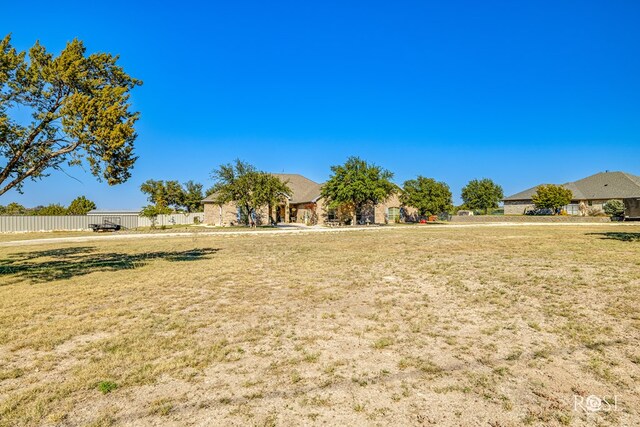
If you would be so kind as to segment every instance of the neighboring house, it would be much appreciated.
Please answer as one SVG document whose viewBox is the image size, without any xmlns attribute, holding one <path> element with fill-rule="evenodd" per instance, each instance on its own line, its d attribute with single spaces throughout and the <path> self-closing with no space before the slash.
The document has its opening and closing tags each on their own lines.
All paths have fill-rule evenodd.
<svg viewBox="0 0 640 427">
<path fill-rule="evenodd" d="M 569 215 L 583 215 L 585 210 L 594 211 L 602 211 L 605 203 L 610 200 L 622 200 L 625 205 L 625 216 L 631 218 L 640 218 L 640 177 L 623 172 L 607 172 L 595 174 L 577 181 L 561 185 L 565 188 L 571 190 L 573 195 L 571 203 L 564 208 Z M 534 208 L 532 197 L 536 192 L 538 185 L 508 197 L 504 199 L 504 215 L 521 215 Z"/>
<path fill-rule="evenodd" d="M 291 194 L 286 195 L 278 206 L 274 206 L 270 211 L 266 206 L 257 213 L 256 223 L 261 224 L 266 224 L 270 222 L 283 223 L 297 223 L 309 225 L 343 222 L 346 218 L 346 213 L 328 208 L 321 194 L 322 185 L 298 174 L 272 174 L 288 184 L 291 189 Z M 402 208 L 397 195 L 392 195 L 388 200 L 375 206 L 369 206 L 357 214 L 357 222 L 363 224 L 398 222 L 410 217 L 409 214 L 416 215 L 409 209 Z M 233 203 L 229 203 L 221 205 L 215 202 L 215 195 L 211 195 L 203 200 L 205 223 L 210 225 L 225 226 L 236 225 L 242 222 L 240 209 Z"/>
</svg>

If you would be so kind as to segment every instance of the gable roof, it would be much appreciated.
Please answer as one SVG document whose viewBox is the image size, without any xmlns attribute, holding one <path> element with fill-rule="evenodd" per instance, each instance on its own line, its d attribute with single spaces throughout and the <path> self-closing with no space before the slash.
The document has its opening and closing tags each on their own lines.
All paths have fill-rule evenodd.
<svg viewBox="0 0 640 427">
<path fill-rule="evenodd" d="M 601 172 L 576 181 L 563 184 L 561 186 L 572 191 L 573 195 L 573 200 L 610 199 L 640 198 L 640 177 L 624 172 Z M 506 201 L 513 201 L 530 200 L 537 190 L 538 186 L 536 186 L 510 196 L 504 199 Z"/>
<path fill-rule="evenodd" d="M 289 196 L 289 203 L 294 204 L 313 202 L 320 198 L 321 189 L 321 185 L 299 174 L 272 173 L 272 175 L 278 178 L 287 184 L 290 188 L 292 190 Z M 211 203 L 215 201 L 215 193 L 210 195 L 203 200 L 203 203 Z"/>
<path fill-rule="evenodd" d="M 299 174 L 283 174 L 273 173 L 272 175 L 277 177 L 287 184 L 292 189 L 292 194 L 289 195 L 291 204 L 314 202 L 320 197 L 321 191 L 321 185 Z"/>
</svg>

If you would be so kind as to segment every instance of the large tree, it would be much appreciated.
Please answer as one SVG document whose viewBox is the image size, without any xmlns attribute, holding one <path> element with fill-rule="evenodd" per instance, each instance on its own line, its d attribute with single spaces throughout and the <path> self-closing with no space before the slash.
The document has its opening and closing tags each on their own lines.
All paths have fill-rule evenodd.
<svg viewBox="0 0 640 427">
<path fill-rule="evenodd" d="M 141 185 L 140 190 L 147 195 L 149 202 L 156 206 L 163 208 L 169 208 L 175 211 L 181 210 L 185 197 L 184 189 L 178 181 L 166 181 L 149 179 Z"/>
<path fill-rule="evenodd" d="M 571 201 L 573 196 L 571 190 L 570 190 L 558 185 L 548 184 L 550 185 L 541 185 L 537 188 L 536 192 L 532 197 L 532 201 L 537 208 L 545 208 L 552 209 L 554 213 L 558 213 L 562 207 L 568 205 Z"/>
<path fill-rule="evenodd" d="M 67 215 L 67 209 L 63 205 L 59 204 L 48 204 L 50 205 L 37 207 L 32 210 L 31 214 L 35 216 L 60 216 Z"/>
<path fill-rule="evenodd" d="M 151 228 L 155 228 L 158 215 L 164 215 L 169 214 L 179 206 L 183 199 L 183 191 L 178 181 L 158 181 L 150 179 L 144 182 L 140 188 L 143 193 L 147 194 L 148 201 L 152 204 L 144 206 L 140 212 L 140 216 L 150 219 L 151 223 Z"/>
<path fill-rule="evenodd" d="M 79 196 L 72 201 L 67 209 L 67 215 L 86 215 L 90 211 L 96 209 L 96 204 L 92 201 L 88 199 L 84 196 Z"/>
<path fill-rule="evenodd" d="M 140 188 L 143 193 L 147 194 L 149 201 L 156 206 L 166 208 L 170 208 L 174 211 L 179 212 L 183 212 L 187 214 L 199 211 L 202 207 L 203 191 L 203 185 L 192 181 L 186 181 L 183 185 L 174 180 L 167 181 L 150 179 L 144 182 Z"/>
<path fill-rule="evenodd" d="M 4 207 L 0 206 L 0 214 L 7 215 L 23 215 L 27 214 L 28 210 L 22 205 L 15 202 L 13 202 Z"/>
<path fill-rule="evenodd" d="M 279 204 L 286 196 L 291 195 L 291 190 L 288 185 L 288 183 L 273 175 L 268 173 L 260 173 L 256 176 L 255 191 L 255 195 L 254 199 L 256 204 L 262 206 L 266 205 L 268 208 L 268 214 L 271 220 L 273 220 L 273 208 Z"/>
<path fill-rule="evenodd" d="M 453 207 L 452 202 L 452 194 L 447 184 L 443 182 L 439 182 L 431 178 L 427 178 L 419 176 L 415 179 L 406 181 L 403 186 L 403 190 L 399 200 L 406 206 L 410 206 L 416 208 L 420 216 L 427 216 L 449 211 Z"/>
<path fill-rule="evenodd" d="M 192 181 L 188 181 L 184 183 L 183 192 L 183 198 L 182 202 L 181 207 L 185 212 L 190 213 L 197 212 L 202 210 L 202 201 L 204 197 L 203 192 L 203 185 Z"/>
<path fill-rule="evenodd" d="M 321 194 L 328 204 L 330 209 L 345 208 L 351 212 L 352 220 L 352 226 L 356 224 L 357 213 L 361 211 L 368 204 L 377 204 L 386 200 L 396 191 L 397 187 L 391 181 L 393 173 L 374 164 L 369 163 L 357 157 L 350 157 L 343 165 L 331 166 L 332 175 L 322 188 Z"/>
<path fill-rule="evenodd" d="M 224 164 L 212 172 L 212 177 L 215 182 L 213 187 L 206 192 L 209 194 L 213 194 L 216 202 L 222 204 L 232 202 L 241 209 L 242 216 L 248 225 L 256 226 L 256 216 L 259 209 L 266 206 L 270 208 L 280 199 L 292 193 L 287 184 L 274 175 L 259 171 L 251 165 L 238 159 L 234 163 Z"/>
<path fill-rule="evenodd" d="M 461 197 L 467 209 L 484 211 L 485 214 L 489 214 L 491 209 L 497 209 L 499 203 L 504 197 L 504 195 L 502 187 L 491 180 L 492 179 L 484 178 L 479 180 L 475 179 L 470 181 L 462 190 Z"/>
<path fill-rule="evenodd" d="M 0 196 L 13 188 L 20 192 L 25 179 L 36 180 L 46 176 L 49 170 L 62 169 L 64 165 L 77 165 L 86 161 L 92 174 L 100 180 L 105 179 L 110 186 L 126 181 L 136 160 L 133 150 L 136 137 L 134 125 L 140 113 L 131 111 L 129 100 L 130 91 L 142 82 L 129 76 L 117 63 L 118 57 L 105 53 L 87 54 L 83 43 L 75 38 L 56 57 L 37 42 L 28 52 L 19 52 L 12 47 L 9 35 L 0 41 Z M 28 112 L 32 118 L 27 122 L 19 119 L 20 112 Z"/>
</svg>

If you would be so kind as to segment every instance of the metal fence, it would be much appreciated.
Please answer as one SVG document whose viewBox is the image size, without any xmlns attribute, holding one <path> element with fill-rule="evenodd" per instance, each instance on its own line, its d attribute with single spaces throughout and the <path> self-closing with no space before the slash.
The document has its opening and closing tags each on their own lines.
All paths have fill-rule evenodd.
<svg viewBox="0 0 640 427">
<path fill-rule="evenodd" d="M 118 224 L 125 228 L 132 229 L 151 226 L 151 221 L 147 218 L 140 217 L 136 215 L 105 215 L 61 216 L 14 216 L 0 215 L 0 232 L 26 232 L 49 231 L 72 231 L 89 230 L 89 224 L 98 224 L 108 221 Z M 203 222 L 204 218 L 204 213 L 192 213 L 187 215 L 183 214 L 160 215 L 157 219 L 156 226 L 165 226 L 187 224 L 192 224 L 196 221 Z"/>
<path fill-rule="evenodd" d="M 180 214 L 159 215 L 156 222 L 156 226 L 165 226 L 187 224 L 194 224 L 196 220 L 200 223 L 204 222 L 204 213 L 196 213 L 186 214 L 178 213 Z M 142 217 L 136 217 L 138 220 L 137 227 L 148 227 L 152 225 L 150 219 Z"/>
</svg>

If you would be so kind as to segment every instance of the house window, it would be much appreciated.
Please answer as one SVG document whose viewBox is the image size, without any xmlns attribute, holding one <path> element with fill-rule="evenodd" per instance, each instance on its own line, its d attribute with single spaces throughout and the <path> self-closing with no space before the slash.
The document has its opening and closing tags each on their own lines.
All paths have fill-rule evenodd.
<svg viewBox="0 0 640 427">
<path fill-rule="evenodd" d="M 390 207 L 387 212 L 388 222 L 391 223 L 399 222 L 400 220 L 400 208 L 398 207 Z"/>
<path fill-rule="evenodd" d="M 563 208 L 568 215 L 580 215 L 579 204 L 571 204 L 567 205 Z"/>
<path fill-rule="evenodd" d="M 588 206 L 592 206 L 593 205 L 593 201 L 589 200 L 588 202 Z"/>
<path fill-rule="evenodd" d="M 330 221 L 335 221 L 339 218 L 337 218 L 337 213 L 336 209 L 328 209 L 327 212 L 327 220 Z"/>
</svg>

